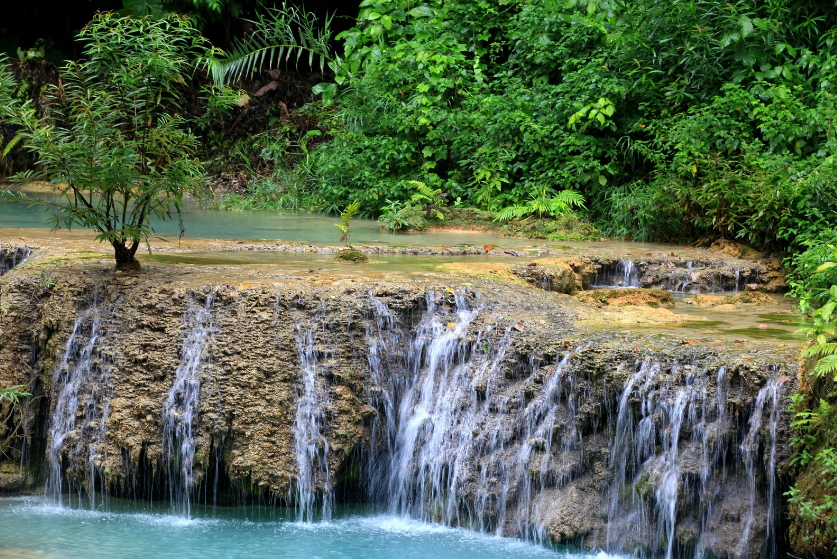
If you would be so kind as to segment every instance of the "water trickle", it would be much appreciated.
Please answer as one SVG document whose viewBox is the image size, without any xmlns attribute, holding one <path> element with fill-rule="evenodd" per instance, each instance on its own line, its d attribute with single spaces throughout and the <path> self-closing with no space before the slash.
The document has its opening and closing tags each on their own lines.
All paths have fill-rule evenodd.
<svg viewBox="0 0 837 559">
<path fill-rule="evenodd" d="M 195 447 L 196 433 L 199 426 L 198 421 L 202 375 L 207 359 L 205 351 L 213 333 L 211 308 L 213 300 L 211 293 L 207 297 L 203 308 L 192 301 L 184 316 L 184 334 L 181 359 L 175 373 L 175 377 L 163 405 L 163 461 L 168 470 L 168 481 L 171 506 L 176 513 L 190 517 L 190 496 L 194 485 Z"/>
<path fill-rule="evenodd" d="M 763 457 L 758 454 L 763 441 L 762 430 L 765 406 L 769 403 L 770 407 L 768 414 L 768 441 L 769 447 L 764 456 L 767 460 L 766 478 L 768 478 L 766 532 L 769 547 L 775 547 L 774 508 L 775 476 L 776 472 L 776 441 L 779 417 L 781 410 L 780 404 L 782 383 L 770 379 L 760 390 L 756 398 L 749 422 L 748 430 L 741 447 L 749 487 L 750 505 L 743 522 L 742 534 L 738 546 L 739 553 L 744 555 L 750 544 L 750 535 L 755 518 L 756 499 L 758 495 L 757 486 L 757 471 Z"/>
<path fill-rule="evenodd" d="M 31 253 L 31 249 L 27 247 L 15 247 L 17 248 L 0 249 L 0 276 L 8 272 L 18 266 L 24 263 Z"/>
<path fill-rule="evenodd" d="M 301 387 L 297 390 L 297 409 L 293 428 L 298 471 L 293 498 L 295 504 L 297 520 L 301 522 L 309 522 L 314 521 L 320 499 L 322 520 L 330 521 L 334 504 L 334 496 L 328 459 L 329 453 L 329 443 L 323 432 L 325 421 L 324 405 L 327 395 L 318 376 L 318 352 L 313 332 L 296 324 L 296 339 L 302 383 Z"/>
<path fill-rule="evenodd" d="M 678 390 L 674 403 L 670 406 L 664 402 L 661 406 L 668 418 L 668 427 L 664 432 L 663 436 L 662 474 L 655 493 L 658 516 L 661 520 L 658 524 L 658 530 L 663 531 L 667 544 L 666 559 L 672 559 L 673 547 L 675 539 L 676 511 L 677 501 L 680 482 L 680 472 L 678 462 L 680 432 L 686 407 L 689 402 L 688 397 L 691 392 L 691 388 L 687 386 Z"/>
<path fill-rule="evenodd" d="M 632 260 L 620 260 L 614 265 L 605 266 L 591 282 L 591 287 L 631 288 L 638 288 L 640 283 L 639 272 L 635 264 Z"/>
<path fill-rule="evenodd" d="M 64 472 L 71 464 L 65 463 L 63 459 L 66 450 L 70 463 L 74 461 L 76 450 L 82 447 L 82 432 L 86 425 L 77 425 L 78 411 L 83 399 L 87 398 L 85 419 L 90 420 L 95 419 L 96 401 L 94 395 L 84 392 L 91 389 L 88 384 L 94 369 L 93 362 L 99 336 L 100 321 L 96 304 L 76 318 L 72 332 L 66 344 L 61 363 L 55 372 L 53 379 L 54 406 L 49 425 L 47 458 L 48 464 L 48 476 L 46 486 L 46 495 L 61 506 L 63 504 Z M 103 418 L 101 425 L 103 430 L 105 422 Z M 94 486 L 88 483 L 88 490 Z M 66 448 L 68 443 L 74 448 Z M 69 436 L 75 440 L 68 441 Z"/>
</svg>

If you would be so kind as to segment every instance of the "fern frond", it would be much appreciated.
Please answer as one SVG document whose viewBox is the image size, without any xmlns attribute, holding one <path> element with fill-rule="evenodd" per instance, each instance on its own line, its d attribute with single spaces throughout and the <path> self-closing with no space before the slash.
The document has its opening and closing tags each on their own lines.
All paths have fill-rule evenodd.
<svg viewBox="0 0 837 559">
<path fill-rule="evenodd" d="M 236 81 L 258 69 L 273 67 L 283 60 L 287 63 L 293 56 L 297 64 L 303 55 L 307 54 L 308 64 L 313 67 L 314 59 L 318 58 L 321 73 L 327 61 L 333 64 L 339 63 L 331 56 L 330 49 L 332 15 L 327 16 L 321 28 L 316 26 L 317 18 L 313 12 L 305 12 L 283 3 L 281 8 L 269 8 L 266 14 L 260 14 L 256 20 L 245 20 L 254 26 L 253 32 L 244 40 L 236 40 L 229 52 L 222 57 L 211 57 L 206 61 L 207 68 L 214 82 L 220 85 Z"/>
<path fill-rule="evenodd" d="M 829 375 L 834 375 L 834 378 L 837 382 L 837 355 L 828 355 L 818 360 L 810 375 L 820 378 Z"/>
<path fill-rule="evenodd" d="M 351 202 L 341 214 L 341 222 L 344 224 L 348 224 L 350 220 L 356 216 L 359 211 L 361 206 L 359 200 L 354 200 L 356 201 Z"/>
<path fill-rule="evenodd" d="M 837 342 L 832 342 L 828 343 L 814 345 L 803 350 L 801 354 L 805 357 L 821 357 L 837 355 Z"/>
<path fill-rule="evenodd" d="M 5 148 L 3 150 L 1 157 L 5 158 L 14 147 L 18 143 L 24 138 L 21 134 L 17 134 L 13 139 L 9 141 Z"/>
<path fill-rule="evenodd" d="M 584 209 L 586 200 L 583 195 L 576 191 L 567 189 L 569 190 L 563 190 L 558 193 L 554 199 L 565 205 L 569 208 L 574 207 L 579 207 Z"/>
<path fill-rule="evenodd" d="M 519 204 L 503 208 L 497 215 L 493 221 L 506 221 L 521 217 L 529 213 L 531 213 L 528 206 Z"/>
</svg>

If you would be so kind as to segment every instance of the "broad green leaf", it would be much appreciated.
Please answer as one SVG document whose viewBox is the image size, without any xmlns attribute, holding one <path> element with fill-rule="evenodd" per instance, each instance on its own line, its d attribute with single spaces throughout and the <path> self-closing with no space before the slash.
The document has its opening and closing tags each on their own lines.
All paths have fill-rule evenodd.
<svg viewBox="0 0 837 559">
<path fill-rule="evenodd" d="M 428 6 L 424 5 L 409 10 L 408 14 L 414 17 L 431 17 L 435 15 L 434 10 Z"/>
</svg>

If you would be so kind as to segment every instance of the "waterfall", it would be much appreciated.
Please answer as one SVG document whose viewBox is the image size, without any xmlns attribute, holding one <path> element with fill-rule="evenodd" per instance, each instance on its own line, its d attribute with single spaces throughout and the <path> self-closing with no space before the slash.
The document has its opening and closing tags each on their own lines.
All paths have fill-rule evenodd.
<svg viewBox="0 0 837 559">
<path fill-rule="evenodd" d="M 631 260 L 621 260 L 617 266 L 617 274 L 621 268 L 622 274 L 622 281 L 621 286 L 625 288 L 637 288 L 639 285 L 638 271 L 633 261 Z"/>
<path fill-rule="evenodd" d="M 679 390 L 676 396 L 674 404 L 670 406 L 665 405 L 661 406 L 667 411 L 668 421 L 668 429 L 664 432 L 662 461 L 663 471 L 660 481 L 655 493 L 658 511 L 658 516 L 662 519 L 658 524 L 660 530 L 664 530 L 667 543 L 666 559 L 672 559 L 672 555 L 675 536 L 676 510 L 680 479 L 680 473 L 678 463 L 680 433 L 690 388 L 685 386 Z"/>
<path fill-rule="evenodd" d="M 620 517 L 625 523 L 641 525 L 646 522 L 641 505 L 641 500 L 637 493 L 635 484 L 631 487 L 630 506 L 626 512 L 621 505 L 621 500 L 631 476 L 653 451 L 656 434 L 652 415 L 654 408 L 653 393 L 650 389 L 655 378 L 660 372 L 660 364 L 645 359 L 637 372 L 628 377 L 619 399 L 613 446 L 611 450 L 609 464 L 614 472 L 610 490 L 606 543 L 610 547 L 620 547 L 616 544 Z M 642 416 L 639 422 L 635 421 L 634 414 L 630 406 L 630 399 L 637 385 L 641 386 L 638 392 L 643 395 L 640 412 Z"/>
<path fill-rule="evenodd" d="M 633 260 L 620 260 L 615 264 L 610 264 L 603 266 L 602 270 L 591 280 L 591 287 L 630 288 L 638 288 L 640 284 L 639 271 Z"/>
<path fill-rule="evenodd" d="M 69 465 L 62 460 L 65 449 L 65 441 L 69 436 L 75 435 L 77 446 L 81 446 L 79 429 L 85 427 L 77 425 L 78 410 L 83 398 L 92 395 L 84 394 L 84 390 L 88 389 L 88 379 L 93 369 L 94 352 L 99 336 L 100 321 L 96 304 L 76 318 L 70 338 L 66 342 L 61 364 L 56 368 L 53 379 L 53 399 L 55 403 L 49 424 L 47 458 L 48 464 L 48 476 L 46 486 L 46 495 L 59 504 L 63 505 L 64 471 Z M 93 419 L 95 415 L 95 398 L 89 397 L 86 407 L 86 418 Z M 93 488 L 92 484 L 88 484 L 88 492 Z M 101 424 L 103 429 L 105 422 L 103 418 Z"/>
<path fill-rule="evenodd" d="M 195 481 L 194 476 L 196 431 L 199 426 L 198 417 L 203 369 L 206 361 L 204 353 L 213 333 L 211 310 L 213 299 L 209 293 L 202 308 L 192 302 L 184 316 L 184 338 L 180 363 L 175 372 L 175 377 L 163 405 L 163 463 L 168 469 L 168 480 L 170 501 L 175 511 L 186 516 L 190 516 L 190 494 Z"/>
<path fill-rule="evenodd" d="M 8 272 L 18 266 L 24 263 L 31 253 L 31 249 L 27 247 L 21 247 L 13 248 L 9 247 L 9 248 L 0 249 L 0 276 Z"/>
<path fill-rule="evenodd" d="M 458 509 L 453 490 L 456 485 L 459 461 L 469 449 L 467 437 L 471 436 L 468 426 L 456 430 L 458 424 L 473 418 L 460 415 L 459 401 L 470 386 L 465 364 L 468 347 L 462 338 L 478 311 L 471 311 L 459 296 L 454 321 L 446 323 L 431 310 L 427 312 L 410 347 L 410 361 L 423 366 L 423 375 L 408 387 L 398 407 L 398 430 L 390 464 L 389 497 L 390 511 L 395 514 L 414 515 L 419 518 L 432 519 L 434 514 L 440 514 L 443 522 L 452 523 L 456 520 Z M 451 456 L 454 460 L 442 461 L 441 456 Z"/>
<path fill-rule="evenodd" d="M 773 502 L 775 489 L 776 459 L 776 440 L 779 416 L 781 410 L 780 401 L 782 384 L 774 380 L 769 380 L 760 390 L 756 398 L 753 411 L 750 416 L 748 431 L 741 446 L 749 486 L 750 504 L 744 523 L 741 538 L 738 545 L 738 551 L 742 554 L 748 550 L 750 533 L 754 520 L 755 503 L 757 494 L 757 465 L 761 460 L 759 453 L 762 441 L 762 423 L 764 419 L 764 410 L 766 403 L 770 402 L 770 409 L 768 417 L 769 425 L 769 450 L 766 454 L 768 482 L 766 532 L 770 546 L 775 545 L 775 539 Z"/>
<path fill-rule="evenodd" d="M 334 502 L 331 474 L 328 462 L 329 450 L 328 440 L 322 433 L 325 422 L 324 401 L 326 392 L 317 377 L 318 367 L 317 349 L 312 330 L 305 330 L 296 323 L 296 339 L 302 383 L 301 388 L 297 390 L 298 401 L 293 431 L 294 435 L 298 471 L 293 498 L 295 504 L 297 520 L 301 522 L 309 522 L 314 520 L 317 507 L 318 481 L 321 485 L 322 517 L 324 521 L 330 521 Z"/>
<path fill-rule="evenodd" d="M 543 379 L 544 387 L 525 406 L 520 394 L 501 395 L 507 371 L 502 365 L 511 337 L 511 327 L 493 335 L 492 328 L 482 328 L 475 336 L 468 334 L 481 309 L 471 309 L 462 294 L 455 294 L 452 309 L 446 309 L 433 294 L 428 294 L 426 312 L 407 343 L 389 308 L 373 298 L 372 317 L 367 327 L 370 369 L 377 386 L 369 403 L 382 411 L 372 428 L 367 475 L 371 496 L 384 504 L 389 512 L 452 525 L 464 525 L 502 535 L 509 533 L 535 540 L 546 539 L 538 523 L 543 512 L 536 497 L 547 486 L 555 482 L 556 471 L 568 465 L 559 462 L 552 455 L 553 435 L 560 409 L 574 419 L 577 403 L 574 398 L 585 399 L 584 390 L 574 390 L 568 355 L 559 363 L 542 371 L 534 358 L 528 367 Z M 582 436 L 570 425 L 563 438 L 564 450 L 574 450 Z M 461 496 L 471 483 L 478 488 L 475 503 L 466 503 Z M 514 432 L 509 430 L 506 413 L 513 415 Z M 541 474 L 534 480 L 529 473 L 536 464 Z M 478 484 L 473 477 L 475 465 L 479 472 Z M 574 395 L 564 403 L 563 392 Z"/>
</svg>

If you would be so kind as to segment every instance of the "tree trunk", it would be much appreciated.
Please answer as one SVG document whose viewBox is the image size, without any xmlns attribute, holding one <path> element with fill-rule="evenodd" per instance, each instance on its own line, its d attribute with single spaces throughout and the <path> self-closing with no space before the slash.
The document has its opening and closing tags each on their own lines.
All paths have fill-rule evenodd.
<svg viewBox="0 0 837 559">
<path fill-rule="evenodd" d="M 115 252 L 116 267 L 115 267 L 116 271 L 135 271 L 141 268 L 140 262 L 135 259 L 135 254 L 139 244 L 139 241 L 134 241 L 131 247 L 127 246 L 126 242 L 120 240 L 111 242 Z"/>
</svg>

